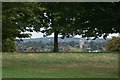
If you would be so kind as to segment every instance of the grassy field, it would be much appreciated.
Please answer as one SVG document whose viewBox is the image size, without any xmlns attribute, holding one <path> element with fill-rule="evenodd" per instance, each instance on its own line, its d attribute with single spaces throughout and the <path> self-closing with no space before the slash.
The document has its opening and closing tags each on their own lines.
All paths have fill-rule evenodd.
<svg viewBox="0 0 120 80">
<path fill-rule="evenodd" d="M 2 67 L 3 75 L 2 73 L 3 78 L 117 78 L 118 76 L 118 55 L 115 53 L 3 53 L 2 60 L 3 58 L 3 63 Z"/>
</svg>

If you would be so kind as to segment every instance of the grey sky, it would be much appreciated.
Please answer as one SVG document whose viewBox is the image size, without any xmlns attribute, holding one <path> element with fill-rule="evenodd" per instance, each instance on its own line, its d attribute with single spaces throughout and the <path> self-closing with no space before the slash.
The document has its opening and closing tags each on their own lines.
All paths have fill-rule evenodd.
<svg viewBox="0 0 120 80">
<path fill-rule="evenodd" d="M 43 33 L 31 32 L 25 32 L 27 33 L 31 33 L 32 34 L 31 38 L 38 38 L 43 37 Z M 111 34 L 107 37 L 110 38 L 113 36 L 118 36 L 118 34 Z M 49 36 L 46 37 L 54 37 L 54 34 L 53 34 Z M 74 36 L 80 38 L 80 36 L 78 35 L 76 36 Z M 61 35 L 58 36 L 61 37 Z"/>
</svg>

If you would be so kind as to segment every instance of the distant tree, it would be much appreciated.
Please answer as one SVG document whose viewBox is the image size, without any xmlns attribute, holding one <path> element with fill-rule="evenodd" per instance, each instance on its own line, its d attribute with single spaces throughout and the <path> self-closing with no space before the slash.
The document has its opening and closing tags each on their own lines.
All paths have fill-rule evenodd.
<svg viewBox="0 0 120 80">
<path fill-rule="evenodd" d="M 90 42 L 89 43 L 91 50 L 97 50 L 97 44 L 96 46 L 95 42 L 92 41 Z"/>
<path fill-rule="evenodd" d="M 112 39 L 108 41 L 106 47 L 108 52 L 109 51 L 119 51 L 120 53 L 120 37 L 112 37 Z"/>
<path fill-rule="evenodd" d="M 68 41 L 68 45 L 72 46 L 73 47 L 78 47 L 75 45 L 79 45 L 79 43 L 74 41 L 70 41 L 69 43 Z"/>
</svg>

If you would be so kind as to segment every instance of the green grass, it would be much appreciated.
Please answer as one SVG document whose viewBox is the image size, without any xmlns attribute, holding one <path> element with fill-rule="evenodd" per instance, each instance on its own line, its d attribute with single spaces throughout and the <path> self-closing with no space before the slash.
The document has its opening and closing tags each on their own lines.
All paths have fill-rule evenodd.
<svg viewBox="0 0 120 80">
<path fill-rule="evenodd" d="M 3 78 L 117 78 L 118 76 L 118 55 L 114 53 L 3 53 L 2 60 L 3 58 L 2 73 Z"/>
</svg>

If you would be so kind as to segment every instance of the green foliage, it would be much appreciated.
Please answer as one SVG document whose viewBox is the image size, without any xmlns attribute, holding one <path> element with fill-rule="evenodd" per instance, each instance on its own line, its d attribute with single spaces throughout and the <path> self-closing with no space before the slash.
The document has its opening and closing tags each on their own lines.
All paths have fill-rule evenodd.
<svg viewBox="0 0 120 80">
<path fill-rule="evenodd" d="M 118 33 L 120 28 L 119 25 L 118 21 L 120 20 L 119 11 L 120 8 L 119 3 L 111 3 L 113 2 L 107 3 L 63 3 L 58 2 L 54 3 L 41 3 L 41 6 L 46 8 L 46 10 L 41 13 L 40 16 L 42 26 L 46 28 L 45 29 L 44 31 L 41 31 L 47 35 L 51 35 L 50 34 L 55 32 L 56 31 L 60 32 L 59 33 L 59 34 L 63 35 L 63 39 L 65 36 L 68 37 L 73 36 L 79 34 L 77 35 L 82 35 L 84 37 L 94 37 L 96 38 L 101 36 L 104 35 L 104 39 L 109 33 Z"/>
<path fill-rule="evenodd" d="M 2 46 L 2 51 L 5 52 L 14 52 L 16 50 L 15 41 L 8 38 L 4 40 Z"/>
<path fill-rule="evenodd" d="M 30 3 L 24 2 L 25 3 L 19 2 L 3 2 L 2 9 L 2 29 L 3 27 L 2 32 L 2 38 L 3 44 L 3 51 L 10 51 L 10 50 L 4 49 L 5 47 L 6 49 L 5 45 L 9 46 L 9 44 L 8 45 L 6 44 L 8 39 L 10 40 L 9 42 L 11 41 L 11 44 L 14 40 L 15 42 L 16 37 L 19 38 L 23 38 L 32 36 L 30 35 L 32 34 L 22 33 L 23 32 L 27 32 L 25 31 L 33 32 L 32 28 L 34 24 L 34 28 L 36 25 L 37 27 L 39 22 L 37 18 L 39 17 L 35 16 L 35 13 L 39 12 L 41 12 L 39 11 L 43 9 L 39 7 L 39 8 L 35 6 L 39 6 L 35 3 L 32 3 L 28 2 Z M 14 47 L 10 48 L 12 49 Z"/>
<path fill-rule="evenodd" d="M 22 34 L 21 32 L 29 31 L 31 32 L 35 31 L 44 33 L 47 36 L 53 34 L 51 33 L 56 33 L 56 36 L 54 36 L 54 48 L 56 48 L 57 50 L 58 44 L 57 40 L 58 38 L 58 34 L 64 35 L 63 36 L 63 38 L 77 35 L 81 35 L 84 37 L 94 37 L 96 38 L 101 36 L 104 35 L 104 39 L 110 33 L 120 33 L 119 31 L 120 29 L 119 24 L 120 18 L 119 14 L 120 8 L 119 3 L 111 3 L 113 2 L 107 3 L 69 3 L 57 2 L 49 3 L 51 2 L 37 3 L 32 2 L 26 3 L 27 2 L 22 3 L 14 2 L 9 3 L 5 2 L 7 3 L 3 3 L 2 7 L 3 11 L 2 10 L 3 17 L 2 15 L 3 33 L 3 39 L 12 38 L 16 39 L 15 38 L 17 37 L 22 38 L 32 36 L 29 34 Z M 41 28 L 44 28 L 44 30 L 41 30 Z"/>
<path fill-rule="evenodd" d="M 120 28 L 119 25 L 118 21 L 120 20 L 119 11 L 120 8 L 119 3 L 85 3 L 63 3 L 58 2 L 54 3 L 41 3 L 41 6 L 46 8 L 47 9 L 40 14 L 41 26 L 44 27 L 45 30 L 42 31 L 46 36 L 51 34 L 54 33 L 54 34 L 57 33 L 62 35 L 63 37 L 61 38 L 68 37 L 69 37 L 77 35 L 82 35 L 84 37 L 93 37 L 97 38 L 103 36 L 103 38 L 105 38 L 107 37 L 109 33 L 119 33 Z M 54 44 L 54 50 L 57 46 L 57 36 L 54 36 L 55 41 Z"/>
<path fill-rule="evenodd" d="M 3 34 L 3 38 L 9 38 L 7 37 L 12 38 L 10 37 L 14 38 L 19 37 L 19 38 L 23 38 L 31 36 L 30 34 L 20 33 L 23 32 L 27 31 L 31 32 L 33 31 L 32 27 L 33 27 L 34 24 L 34 27 L 37 26 L 40 26 L 38 25 L 40 21 L 39 21 L 37 16 L 39 16 L 35 14 L 39 13 L 42 9 L 43 8 L 37 7 L 41 4 L 37 5 L 36 3 L 32 3 L 28 2 L 30 3 L 23 2 L 25 3 L 20 2 L 22 3 L 16 2 L 5 2 L 4 4 L 3 2 L 2 9 L 3 9 L 2 14 L 3 14 L 2 17 Z"/>
<path fill-rule="evenodd" d="M 107 50 L 110 51 L 116 51 L 120 52 L 120 37 L 112 37 L 112 39 L 108 41 L 106 47 L 107 45 Z"/>
</svg>

